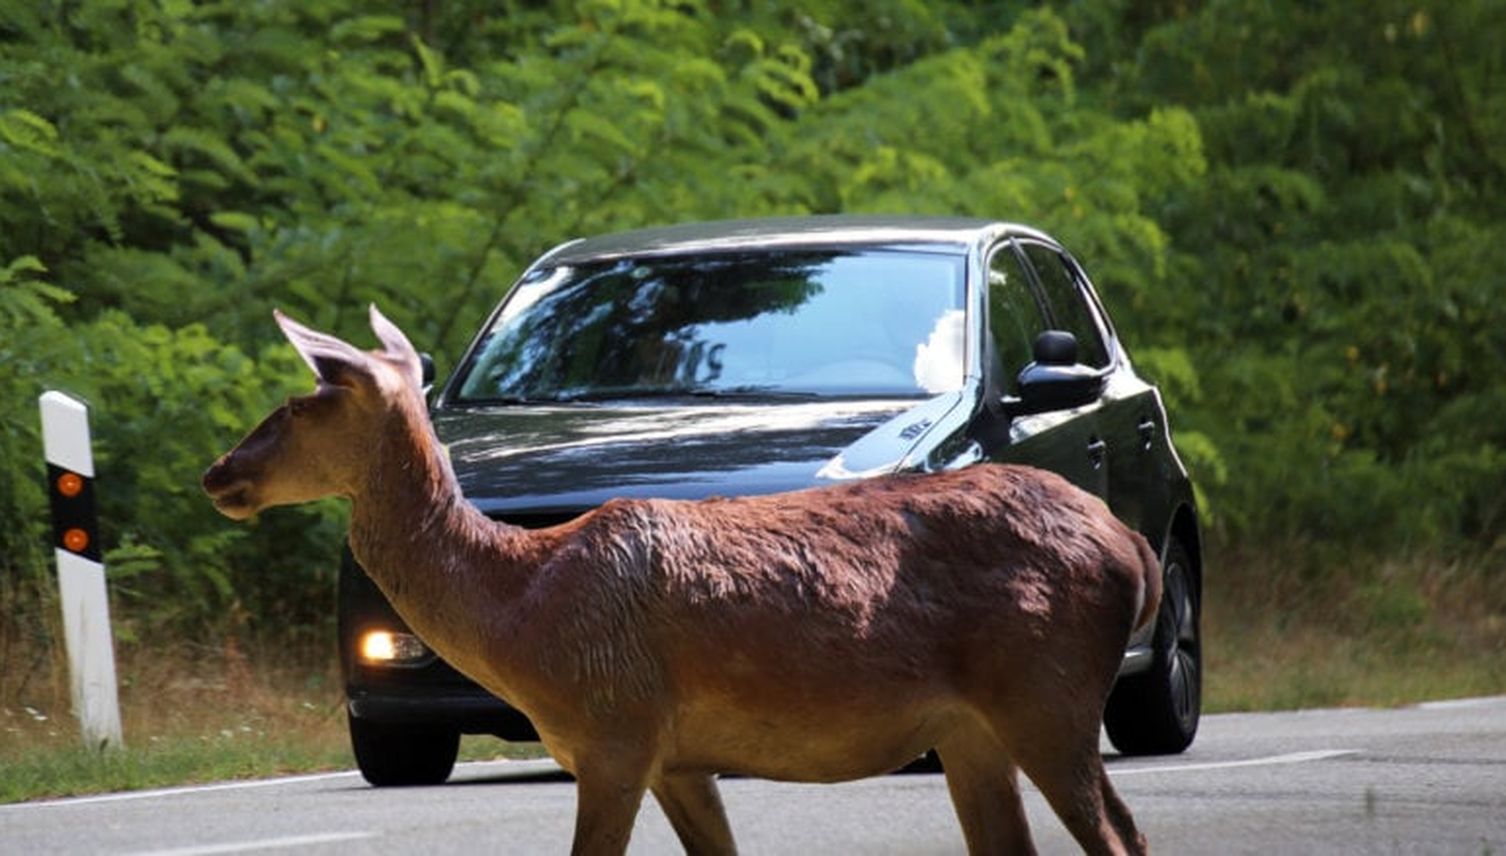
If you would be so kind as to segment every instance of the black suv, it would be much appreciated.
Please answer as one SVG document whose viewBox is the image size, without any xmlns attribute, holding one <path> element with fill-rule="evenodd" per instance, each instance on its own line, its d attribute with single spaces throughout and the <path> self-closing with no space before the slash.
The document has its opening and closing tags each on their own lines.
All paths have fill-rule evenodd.
<svg viewBox="0 0 1506 856">
<path fill-rule="evenodd" d="M 1111 741 L 1124 754 L 1178 753 L 1193 741 L 1200 713 L 1200 535 L 1190 483 L 1172 445 L 1164 406 L 1157 389 L 1138 376 L 1082 266 L 1053 238 L 1024 226 L 974 219 L 815 217 L 688 224 L 563 243 L 532 264 L 499 304 L 433 401 L 431 415 L 468 499 L 493 518 L 526 527 L 554 526 L 617 496 L 687 499 L 777 492 L 904 470 L 943 470 L 987 460 L 1022 462 L 1053 470 L 1106 499 L 1115 514 L 1145 535 L 1164 560 L 1165 586 L 1159 621 L 1130 644 L 1104 718 Z M 357 564 L 347 558 L 339 589 L 340 642 L 353 747 L 364 777 L 378 785 L 439 782 L 449 776 L 462 732 L 535 739 L 528 719 L 451 669 L 415 638 Z"/>
</svg>

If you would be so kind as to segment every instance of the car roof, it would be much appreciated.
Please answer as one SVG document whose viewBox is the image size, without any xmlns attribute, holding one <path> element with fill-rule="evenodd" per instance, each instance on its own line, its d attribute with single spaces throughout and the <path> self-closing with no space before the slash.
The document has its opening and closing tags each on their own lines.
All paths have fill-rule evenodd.
<svg viewBox="0 0 1506 856">
<path fill-rule="evenodd" d="M 1004 231 L 1030 231 L 988 219 L 953 217 L 861 215 L 817 215 L 811 216 L 712 221 L 633 230 L 583 239 L 560 245 L 539 261 L 543 264 L 564 264 L 620 257 L 734 251 L 745 248 L 870 246 L 889 247 L 923 247 L 965 249 Z"/>
</svg>

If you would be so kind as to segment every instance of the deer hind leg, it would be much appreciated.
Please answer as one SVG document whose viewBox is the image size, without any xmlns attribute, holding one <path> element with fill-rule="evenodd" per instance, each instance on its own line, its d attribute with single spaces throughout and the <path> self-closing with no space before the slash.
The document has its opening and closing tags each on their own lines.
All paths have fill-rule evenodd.
<svg viewBox="0 0 1506 856">
<path fill-rule="evenodd" d="M 579 760 L 574 771 L 577 781 L 577 803 L 574 839 L 571 853 L 575 856 L 616 856 L 625 852 L 649 778 L 651 761 L 636 751 L 610 753 L 600 752 Z"/>
<path fill-rule="evenodd" d="M 1091 854 L 1141 854 L 1147 852 L 1146 842 L 1135 826 L 1132 816 L 1109 781 L 1099 753 L 1096 722 L 1092 729 L 1063 726 L 1022 733 L 1029 738 L 1019 740 L 1015 748 L 1019 765 L 1041 791 L 1057 815 L 1085 852 Z M 1063 734 L 1068 727 L 1075 733 Z"/>
<path fill-rule="evenodd" d="M 688 854 L 692 856 L 735 854 L 736 848 L 715 781 L 711 775 L 686 773 L 667 773 L 661 775 L 651 788 Z"/>
<path fill-rule="evenodd" d="M 1148 844 L 1143 834 L 1138 829 L 1128 807 L 1120 797 L 1105 773 L 1101 779 L 1101 792 L 1111 823 L 1119 834 L 1120 839 L 1129 853 L 1144 854 L 1149 852 Z"/>
<path fill-rule="evenodd" d="M 1016 765 L 1000 742 L 983 728 L 969 728 L 952 735 L 937 747 L 951 798 L 970 854 L 1031 854 L 1035 852 L 1018 786 Z"/>
</svg>

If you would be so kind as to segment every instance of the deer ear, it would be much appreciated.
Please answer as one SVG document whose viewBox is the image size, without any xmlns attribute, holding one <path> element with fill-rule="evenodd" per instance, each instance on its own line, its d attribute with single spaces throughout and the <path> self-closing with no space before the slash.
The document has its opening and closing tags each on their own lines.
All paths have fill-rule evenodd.
<svg viewBox="0 0 1506 856">
<path fill-rule="evenodd" d="M 370 381 L 372 377 L 370 368 L 366 363 L 367 357 L 357 348 L 333 336 L 313 330 L 293 320 L 278 310 L 274 309 L 274 318 L 288 340 L 321 382 L 341 386 L 353 386 L 361 380 Z"/>
<path fill-rule="evenodd" d="M 385 351 L 386 356 L 396 361 L 404 368 L 415 387 L 422 385 L 422 371 L 418 353 L 404 333 L 378 310 L 376 304 L 372 303 L 369 308 L 370 322 L 372 329 Z"/>
</svg>

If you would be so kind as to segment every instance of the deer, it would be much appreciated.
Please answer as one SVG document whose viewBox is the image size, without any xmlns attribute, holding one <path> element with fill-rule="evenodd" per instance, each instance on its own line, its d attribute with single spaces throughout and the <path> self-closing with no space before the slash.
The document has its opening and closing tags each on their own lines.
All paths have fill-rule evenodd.
<svg viewBox="0 0 1506 856">
<path fill-rule="evenodd" d="M 1102 500 L 1050 472 L 1018 465 L 984 464 L 931 473 L 893 474 L 771 495 L 697 500 L 616 499 L 553 528 L 527 530 L 487 518 L 466 500 L 428 417 L 418 355 L 407 337 L 372 304 L 369 321 L 381 347 L 368 352 L 274 312 L 276 323 L 318 379 L 313 393 L 289 398 L 203 474 L 203 487 L 220 513 L 240 521 L 268 507 L 342 495 L 350 500 L 349 547 L 410 628 L 450 664 L 530 717 L 546 750 L 576 782 L 573 854 L 623 853 L 645 794 L 652 792 L 687 853 L 736 852 L 715 777 L 732 773 L 785 781 L 836 782 L 892 772 L 935 750 L 970 854 L 1034 852 L 1017 774 L 1031 779 L 1083 850 L 1093 853 L 1145 853 L 1147 842 L 1107 777 L 1097 741 L 1104 707 L 1131 632 L 1154 619 L 1161 592 L 1161 564 L 1145 539 L 1116 518 Z"/>
</svg>

